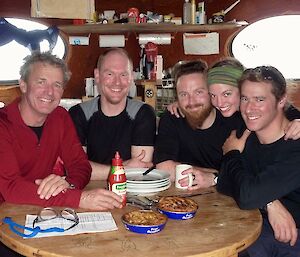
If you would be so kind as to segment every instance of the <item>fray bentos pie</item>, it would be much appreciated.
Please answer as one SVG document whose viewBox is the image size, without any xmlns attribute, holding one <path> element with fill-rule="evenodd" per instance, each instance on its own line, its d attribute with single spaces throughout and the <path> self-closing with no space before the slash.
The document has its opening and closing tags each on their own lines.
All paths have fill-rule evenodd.
<svg viewBox="0 0 300 257">
<path fill-rule="evenodd" d="M 166 196 L 168 197 L 163 197 L 159 200 L 158 204 L 158 208 L 165 211 L 172 212 L 196 212 L 196 211 L 198 207 L 197 203 L 193 200 L 192 199 L 174 196 Z"/>
<path fill-rule="evenodd" d="M 124 214 L 123 219 L 126 222 L 133 225 L 143 225 L 147 226 L 158 225 L 165 223 L 167 221 L 167 217 L 161 213 L 148 210 L 138 210 L 136 211 L 132 211 L 128 213 Z"/>
</svg>

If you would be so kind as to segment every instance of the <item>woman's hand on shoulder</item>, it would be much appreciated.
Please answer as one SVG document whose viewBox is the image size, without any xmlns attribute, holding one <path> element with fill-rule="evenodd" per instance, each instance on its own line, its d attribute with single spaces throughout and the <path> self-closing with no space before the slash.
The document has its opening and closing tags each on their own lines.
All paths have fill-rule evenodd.
<svg viewBox="0 0 300 257">
<path fill-rule="evenodd" d="M 285 136 L 284 138 L 285 140 L 290 139 L 296 140 L 300 138 L 300 119 L 295 119 L 291 121 L 290 121 L 286 128 L 285 129 Z"/>
<path fill-rule="evenodd" d="M 173 115 L 175 115 L 178 119 L 180 116 L 184 117 L 184 116 L 180 110 L 178 102 L 177 101 L 173 103 L 172 103 L 167 106 L 167 110 Z"/>
</svg>

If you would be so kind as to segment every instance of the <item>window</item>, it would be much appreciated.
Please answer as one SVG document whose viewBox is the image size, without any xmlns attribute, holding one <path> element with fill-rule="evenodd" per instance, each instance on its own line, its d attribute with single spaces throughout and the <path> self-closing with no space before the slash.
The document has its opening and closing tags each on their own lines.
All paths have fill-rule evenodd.
<svg viewBox="0 0 300 257">
<path fill-rule="evenodd" d="M 233 38 L 231 45 L 231 52 L 233 56 L 242 62 L 245 67 L 250 68 L 262 65 L 272 65 L 282 72 L 286 79 L 300 79 L 300 70 L 299 66 L 300 54 L 300 38 L 298 28 L 300 25 L 300 15 L 285 15 L 281 16 L 272 17 L 260 20 L 251 24 L 246 27 Z"/>
<path fill-rule="evenodd" d="M 0 84 L 16 84 L 19 78 L 19 73 L 20 67 L 23 63 L 23 58 L 30 54 L 30 50 L 26 47 L 20 44 L 14 40 L 4 45 L 0 46 L 0 71 Z M 48 27 L 40 23 L 28 20 L 23 19 L 9 18 L 5 18 L 9 23 L 19 28 L 27 31 L 36 30 L 44 30 Z M 54 54 L 61 58 L 65 58 L 66 48 L 65 44 L 63 40 L 59 35 L 55 46 L 52 52 Z M 43 40 L 40 44 L 41 51 L 49 51 L 49 44 L 47 40 Z"/>
</svg>

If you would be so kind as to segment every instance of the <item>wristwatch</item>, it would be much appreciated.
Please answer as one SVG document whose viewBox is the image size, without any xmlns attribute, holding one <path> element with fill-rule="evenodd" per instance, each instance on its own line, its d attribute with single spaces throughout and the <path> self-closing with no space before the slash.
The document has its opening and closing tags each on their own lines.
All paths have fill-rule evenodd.
<svg viewBox="0 0 300 257">
<path fill-rule="evenodd" d="M 76 188 L 74 184 L 71 183 L 66 180 L 69 184 L 68 190 L 69 189 L 75 189 Z"/>
<path fill-rule="evenodd" d="M 268 203 L 263 207 L 263 210 L 267 212 L 268 212 L 268 207 L 273 204 L 273 201 L 272 201 Z"/>
</svg>

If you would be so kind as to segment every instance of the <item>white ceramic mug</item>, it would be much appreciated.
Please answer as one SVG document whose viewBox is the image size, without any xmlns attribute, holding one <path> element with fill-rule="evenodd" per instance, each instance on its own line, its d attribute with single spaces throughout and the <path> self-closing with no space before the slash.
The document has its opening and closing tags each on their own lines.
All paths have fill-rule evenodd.
<svg viewBox="0 0 300 257">
<path fill-rule="evenodd" d="M 186 189 L 191 186 L 192 186 L 193 182 L 193 177 L 192 173 L 187 174 L 183 175 L 182 172 L 187 169 L 192 168 L 192 166 L 187 164 L 178 164 L 180 165 L 176 165 L 175 183 L 175 187 L 181 189 Z M 184 186 L 184 187 L 180 185 L 178 181 L 183 178 L 186 178 L 184 177 L 188 177 L 188 186 Z"/>
</svg>

